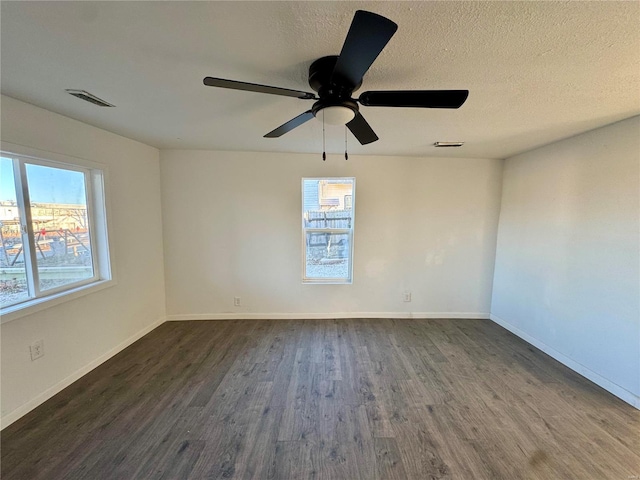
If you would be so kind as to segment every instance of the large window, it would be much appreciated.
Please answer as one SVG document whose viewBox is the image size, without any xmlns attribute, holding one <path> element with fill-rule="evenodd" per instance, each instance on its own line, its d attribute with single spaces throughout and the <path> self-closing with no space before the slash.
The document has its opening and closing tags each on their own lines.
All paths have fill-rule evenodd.
<svg viewBox="0 0 640 480">
<path fill-rule="evenodd" d="M 56 295 L 96 282 L 110 278 L 103 189 L 103 172 L 98 169 L 25 157 L 1 152 L 0 163 L 0 308 L 4 313 L 30 305 L 33 301 Z"/>
<path fill-rule="evenodd" d="M 303 232 L 303 283 L 352 283 L 353 239 L 355 195 L 355 178 L 304 178 L 302 182 L 303 216 L 302 220 Z"/>
</svg>

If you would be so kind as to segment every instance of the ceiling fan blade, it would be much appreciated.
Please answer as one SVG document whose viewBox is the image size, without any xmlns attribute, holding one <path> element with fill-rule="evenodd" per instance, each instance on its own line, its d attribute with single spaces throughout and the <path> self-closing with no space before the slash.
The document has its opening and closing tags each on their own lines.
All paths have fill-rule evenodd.
<svg viewBox="0 0 640 480">
<path fill-rule="evenodd" d="M 339 81 L 353 88 L 360 83 L 364 75 L 397 30 L 398 25 L 386 18 L 370 12 L 358 10 L 355 14 L 332 75 L 332 82 Z"/>
<path fill-rule="evenodd" d="M 364 118 L 358 111 L 353 120 L 346 124 L 349 129 L 362 145 L 365 145 L 376 141 L 379 139 L 378 137 Z"/>
<path fill-rule="evenodd" d="M 317 99 L 314 94 L 307 92 L 288 89 L 278 87 L 268 86 L 244 82 L 210 77 L 205 77 L 203 81 L 204 85 L 223 88 L 278 95 L 304 99 Z"/>
<path fill-rule="evenodd" d="M 456 109 L 463 105 L 469 94 L 469 90 L 425 90 L 423 91 L 371 91 L 362 93 L 358 100 L 362 105 L 369 106 L 404 107 L 431 108 L 445 108 Z"/>
<path fill-rule="evenodd" d="M 263 136 L 266 138 L 276 138 L 281 136 L 306 122 L 315 117 L 314 116 L 313 111 L 309 110 L 292 119 L 270 132 Z"/>
</svg>

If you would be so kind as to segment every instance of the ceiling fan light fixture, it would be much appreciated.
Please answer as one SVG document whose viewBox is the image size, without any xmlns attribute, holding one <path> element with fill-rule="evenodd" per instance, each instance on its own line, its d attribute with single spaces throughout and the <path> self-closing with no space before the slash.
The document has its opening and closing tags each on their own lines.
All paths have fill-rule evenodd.
<svg viewBox="0 0 640 480">
<path fill-rule="evenodd" d="M 325 123 L 333 125 L 345 125 L 350 122 L 355 118 L 356 112 L 352 109 L 348 107 L 344 106 L 336 105 L 338 106 L 329 106 L 322 109 L 318 113 L 322 112 L 322 115 Z"/>
</svg>

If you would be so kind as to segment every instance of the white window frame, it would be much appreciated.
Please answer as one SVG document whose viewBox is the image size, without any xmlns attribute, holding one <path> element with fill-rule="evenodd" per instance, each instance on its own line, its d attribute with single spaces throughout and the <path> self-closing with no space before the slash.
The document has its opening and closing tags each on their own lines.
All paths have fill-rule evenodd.
<svg viewBox="0 0 640 480">
<path fill-rule="evenodd" d="M 17 207 L 20 212 L 20 221 L 25 270 L 30 294 L 29 298 L 14 304 L 0 308 L 1 324 L 42 309 L 83 295 L 114 284 L 107 225 L 107 205 L 105 193 L 105 186 L 107 171 L 104 165 L 78 159 L 73 159 L 57 154 L 46 154 L 47 159 L 40 156 L 25 155 L 19 151 L 32 150 L 25 147 L 6 149 L 7 145 L 4 141 L 0 153 L 5 158 L 12 159 Z M 84 175 L 85 191 L 87 206 L 87 227 L 89 234 L 93 272 L 93 276 L 82 280 L 42 291 L 40 286 L 36 255 L 35 234 L 33 227 L 31 207 L 26 170 L 28 164 L 79 172 Z"/>
<path fill-rule="evenodd" d="M 355 211 L 356 185 L 356 177 L 303 177 L 301 183 L 302 200 L 301 215 L 302 237 L 302 284 L 353 284 L 353 266 L 354 244 Z M 351 180 L 352 184 L 351 216 L 352 214 L 351 228 L 311 228 L 305 227 L 304 211 L 304 182 L 310 180 Z M 307 245 L 306 239 L 307 233 L 346 234 L 349 236 L 349 255 L 348 278 L 337 278 L 311 277 L 307 276 L 306 267 Z"/>
</svg>

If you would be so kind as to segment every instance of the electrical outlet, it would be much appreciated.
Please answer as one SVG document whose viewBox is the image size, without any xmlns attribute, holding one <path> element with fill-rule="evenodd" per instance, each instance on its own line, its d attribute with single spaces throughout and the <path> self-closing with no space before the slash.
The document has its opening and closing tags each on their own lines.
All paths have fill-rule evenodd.
<svg viewBox="0 0 640 480">
<path fill-rule="evenodd" d="M 31 360 L 33 361 L 43 356 L 44 356 L 44 347 L 43 340 L 39 340 L 30 345 L 30 350 Z"/>
<path fill-rule="evenodd" d="M 241 306 L 241 297 L 234 297 L 234 306 L 237 307 Z"/>
<path fill-rule="evenodd" d="M 406 302 L 411 302 L 411 292 L 407 292 L 403 293 L 403 301 Z"/>
</svg>

